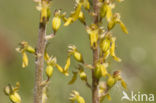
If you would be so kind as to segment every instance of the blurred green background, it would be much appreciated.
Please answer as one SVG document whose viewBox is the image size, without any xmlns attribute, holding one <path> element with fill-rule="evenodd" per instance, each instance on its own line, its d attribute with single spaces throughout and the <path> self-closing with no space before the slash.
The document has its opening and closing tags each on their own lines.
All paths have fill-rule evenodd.
<svg viewBox="0 0 156 103">
<path fill-rule="evenodd" d="M 125 2 L 116 5 L 116 11 L 120 12 L 122 21 L 124 22 L 128 29 L 129 33 L 128 35 L 124 35 L 119 26 L 116 26 L 114 30 L 114 34 L 117 38 L 117 55 L 122 58 L 122 63 L 111 62 L 110 72 L 119 69 L 122 71 L 122 76 L 128 85 L 129 91 L 127 92 L 133 91 L 137 93 L 139 90 L 141 93 L 150 94 L 148 93 L 156 94 L 156 46 L 156 19 L 156 0 L 125 0 Z M 36 45 L 38 34 L 39 12 L 35 8 L 36 4 L 31 0 L 0 0 L 0 103 L 10 103 L 10 102 L 3 92 L 3 88 L 9 83 L 15 85 L 16 80 L 21 83 L 20 93 L 22 97 L 22 103 L 32 103 L 33 97 L 34 75 L 34 57 L 29 55 L 29 66 L 23 70 L 21 66 L 22 61 L 21 59 L 21 55 L 15 52 L 15 48 L 20 41 L 24 40 L 29 42 L 32 46 Z M 55 38 L 50 40 L 50 44 L 48 48 L 48 52 L 52 55 L 57 57 L 57 60 L 60 65 L 64 66 L 66 60 L 67 54 L 67 47 L 69 44 L 73 44 L 77 46 L 80 52 L 82 52 L 85 59 L 88 63 L 92 63 L 92 52 L 89 47 L 89 43 L 88 36 L 83 26 L 78 21 L 68 27 L 61 26 Z M 69 94 L 73 89 L 79 91 L 81 95 L 86 99 L 86 103 L 91 103 L 91 91 L 87 88 L 83 82 L 78 79 L 74 85 L 67 85 L 72 75 L 70 70 L 70 76 L 66 77 L 59 72 L 56 68 L 52 77 L 48 95 L 49 95 L 48 103 L 69 103 Z M 73 0 L 53 0 L 51 9 L 52 15 L 56 8 L 61 9 L 69 14 L 73 7 L 74 3 Z M 121 99 L 122 95 L 123 88 L 118 84 L 110 91 L 112 99 L 111 101 L 104 100 L 108 103 L 122 103 Z M 47 29 L 48 29 L 47 34 L 49 34 L 52 32 L 51 25 L 51 19 Z M 77 63 L 72 59 L 72 65 L 70 69 L 73 70 Z M 87 71 L 90 81 L 91 75 L 90 71 Z M 127 101 L 123 101 L 123 103 L 128 103 Z M 91 21 L 90 17 L 87 21 Z"/>
</svg>

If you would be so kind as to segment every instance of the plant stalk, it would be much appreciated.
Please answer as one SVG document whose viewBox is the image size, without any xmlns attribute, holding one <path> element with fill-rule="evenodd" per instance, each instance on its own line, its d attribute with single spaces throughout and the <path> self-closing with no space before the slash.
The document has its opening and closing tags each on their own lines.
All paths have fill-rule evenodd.
<svg viewBox="0 0 156 103">
<path fill-rule="evenodd" d="M 95 77 L 94 72 L 94 68 L 92 71 L 92 103 L 100 103 L 100 100 L 98 94 L 98 89 L 99 79 Z M 94 24 L 98 25 L 98 5 L 97 7 L 98 0 L 93 0 L 93 6 L 94 12 L 96 15 L 94 17 Z M 96 63 L 98 59 L 98 48 L 94 49 L 93 50 L 93 63 L 94 67 L 96 67 Z"/>
<path fill-rule="evenodd" d="M 39 24 L 39 28 L 38 39 L 37 45 L 36 56 L 36 60 L 35 64 L 36 62 L 35 75 L 35 80 L 34 95 L 34 103 L 42 103 L 42 93 L 43 87 L 41 85 L 43 79 L 43 75 L 44 61 L 44 53 L 46 45 L 46 39 L 45 41 L 46 31 L 46 23 L 44 20 L 43 22 Z"/>
</svg>

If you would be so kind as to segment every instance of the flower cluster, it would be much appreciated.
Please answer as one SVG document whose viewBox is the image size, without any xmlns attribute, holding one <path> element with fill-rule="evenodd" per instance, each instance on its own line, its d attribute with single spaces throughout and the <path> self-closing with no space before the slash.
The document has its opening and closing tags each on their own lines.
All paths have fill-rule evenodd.
<svg viewBox="0 0 156 103">
<path fill-rule="evenodd" d="M 5 87 L 4 90 L 5 93 L 8 97 L 9 95 L 9 99 L 13 102 L 11 103 L 21 103 L 21 98 L 18 92 L 20 84 L 18 83 L 20 82 L 17 82 L 15 87 L 10 85 L 10 84 Z"/>
<path fill-rule="evenodd" d="M 47 98 L 47 92 L 49 81 L 53 74 L 54 69 L 57 68 L 60 72 L 66 76 L 70 75 L 69 74 L 69 70 L 71 62 L 71 57 L 72 57 L 77 61 L 78 65 L 75 70 L 72 71 L 73 75 L 71 79 L 68 84 L 72 84 L 77 80 L 78 76 L 79 76 L 82 81 L 91 89 L 93 89 L 93 85 L 92 85 L 88 82 L 87 75 L 85 72 L 87 68 L 93 72 L 93 77 L 94 77 L 101 82 L 97 82 L 98 93 L 98 97 L 101 102 L 103 101 L 106 96 L 110 101 L 111 97 L 108 91 L 118 82 L 122 83 L 121 84 L 126 90 L 127 88 L 126 84 L 121 76 L 121 72 L 119 70 L 112 72 L 114 73 L 109 72 L 108 68 L 109 66 L 108 58 L 112 57 L 114 61 L 121 62 L 121 58 L 117 57 L 115 52 L 116 50 L 116 37 L 112 36 L 115 34 L 111 31 L 118 23 L 125 34 L 129 34 L 123 22 L 122 21 L 119 13 L 114 13 L 113 9 L 115 8 L 116 1 L 120 2 L 124 0 L 97 0 L 97 4 L 95 4 L 97 7 L 97 11 L 92 11 L 92 7 L 91 3 L 87 0 L 75 0 L 75 4 L 74 11 L 72 11 L 68 17 L 64 11 L 63 14 L 61 10 L 55 10 L 54 15 L 54 16 L 51 23 L 52 25 L 53 33 L 45 36 L 46 43 L 49 39 L 54 38 L 61 25 L 62 21 L 64 22 L 64 26 L 68 26 L 78 20 L 84 25 L 86 31 L 89 36 L 90 43 L 90 47 L 92 51 L 97 50 L 97 60 L 92 64 L 87 64 L 83 56 L 74 44 L 67 47 L 69 47 L 67 59 L 65 64 L 64 67 L 63 67 L 57 63 L 57 61 L 56 57 L 50 56 L 47 51 L 47 45 L 48 47 L 47 43 L 44 52 L 44 61 L 46 64 L 45 73 L 47 77 L 47 79 L 42 81 L 41 85 L 43 89 L 42 98 L 42 103 L 46 103 Z M 40 10 L 40 24 L 45 25 L 47 24 L 50 18 L 50 4 L 51 0 L 35 0 L 36 3 L 37 1 L 38 6 L 36 7 L 39 12 Z M 27 53 L 30 53 L 37 57 L 43 56 L 43 55 L 37 53 L 35 49 L 27 43 L 28 42 L 23 41 L 16 50 L 20 53 L 22 54 L 22 67 L 24 68 L 28 66 L 28 58 Z M 16 87 L 11 86 L 9 85 L 5 88 L 5 92 L 13 103 L 20 103 L 21 99 L 17 91 L 19 87 L 19 83 L 16 83 Z M 85 103 L 85 100 L 80 95 L 77 91 L 72 91 L 71 97 L 70 100 L 74 103 L 74 102 L 81 103 Z M 97 22 L 87 23 L 87 20 L 84 14 L 84 10 L 86 10 L 91 17 L 97 17 Z M 104 27 L 103 21 L 105 20 L 108 26 Z M 101 78 L 104 78 L 105 81 L 100 81 Z"/>
</svg>

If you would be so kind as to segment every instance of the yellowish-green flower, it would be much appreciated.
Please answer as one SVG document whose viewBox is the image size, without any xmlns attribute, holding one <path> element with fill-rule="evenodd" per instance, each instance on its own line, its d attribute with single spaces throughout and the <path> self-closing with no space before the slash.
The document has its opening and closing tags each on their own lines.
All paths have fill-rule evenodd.
<svg viewBox="0 0 156 103">
<path fill-rule="evenodd" d="M 90 9 L 90 4 L 88 0 L 82 0 L 82 3 L 85 9 L 88 10 Z"/>
<path fill-rule="evenodd" d="M 9 95 L 10 100 L 14 103 L 21 103 L 21 99 L 20 95 L 16 92 L 13 93 Z"/>
<path fill-rule="evenodd" d="M 102 63 L 97 63 L 96 65 L 95 72 L 95 76 L 98 78 L 103 77 L 101 76 L 105 77 L 108 73 L 106 67 L 107 69 L 108 64 L 106 63 L 100 64 Z"/>
<path fill-rule="evenodd" d="M 66 75 L 70 75 L 68 73 L 68 68 L 69 70 L 71 59 L 70 61 L 70 57 L 69 55 L 66 61 L 66 63 L 64 68 L 64 72 Z"/>
<path fill-rule="evenodd" d="M 118 13 L 114 14 L 114 15 L 108 23 L 108 27 L 107 25 L 108 29 L 109 30 L 114 29 L 112 28 L 116 25 L 114 24 L 119 24 L 121 28 L 124 33 L 128 34 L 128 31 L 126 27 L 120 19 L 120 15 L 120 14 Z"/>
<path fill-rule="evenodd" d="M 61 16 L 60 12 L 62 11 L 59 10 L 55 11 L 55 12 L 54 16 L 52 20 L 52 27 L 54 31 L 55 34 L 60 27 L 61 25 Z"/>
<path fill-rule="evenodd" d="M 74 102 L 81 103 L 85 103 L 85 101 L 83 97 L 81 97 L 77 91 L 73 90 L 71 94 L 71 97 L 69 98 L 71 102 L 72 101 L 74 103 Z"/>
<path fill-rule="evenodd" d="M 79 71 L 80 79 L 84 81 L 87 81 L 87 77 L 86 73 L 85 73 L 83 68 L 80 68 Z"/>
<path fill-rule="evenodd" d="M 110 88 L 115 85 L 116 81 L 115 77 L 114 79 L 110 74 L 109 77 L 107 81 L 107 84 L 109 88 Z"/>
<path fill-rule="evenodd" d="M 122 60 L 116 56 L 115 51 L 116 46 L 115 43 L 116 38 L 114 37 L 111 38 L 111 44 L 112 42 L 110 50 L 110 54 L 113 58 L 115 60 L 119 62 Z"/>
<path fill-rule="evenodd" d="M 26 53 L 24 51 L 22 54 L 23 58 L 22 56 L 23 59 L 22 60 L 23 64 L 22 62 L 22 66 L 24 69 L 27 65 L 28 67 L 28 57 Z"/>
<path fill-rule="evenodd" d="M 73 73 L 72 79 L 67 83 L 69 84 L 73 84 L 77 79 L 77 74 L 79 73 L 75 72 L 71 72 Z"/>
<path fill-rule="evenodd" d="M 18 95 L 19 86 L 20 86 L 19 82 L 16 82 L 16 86 L 14 87 L 10 85 L 6 86 L 4 90 L 5 94 L 9 96 L 9 98 L 12 102 L 13 103 L 21 103 L 21 98 L 19 94 Z"/>
<path fill-rule="evenodd" d="M 55 64 L 56 68 L 62 73 L 63 73 L 63 69 L 59 64 Z"/>
<path fill-rule="evenodd" d="M 49 20 L 50 14 L 50 10 L 49 5 L 50 7 L 49 1 L 43 0 L 41 2 L 41 8 L 40 13 L 41 11 L 41 17 L 40 22 L 42 23 L 43 22 L 47 22 Z"/>
<path fill-rule="evenodd" d="M 64 26 L 67 26 L 78 19 L 79 19 L 79 17 L 81 10 L 82 4 L 80 3 L 79 2 L 76 6 L 75 11 L 72 12 L 69 18 L 67 18 L 66 23 L 65 21 Z"/>
<path fill-rule="evenodd" d="M 81 11 L 79 15 L 79 19 L 81 23 L 82 22 L 85 26 L 86 24 L 84 14 L 82 11 Z"/>
<path fill-rule="evenodd" d="M 87 32 L 89 35 L 90 40 L 90 44 L 93 49 L 97 48 L 97 44 L 98 38 L 99 29 L 96 24 L 92 24 L 91 26 L 86 28 Z"/>
<path fill-rule="evenodd" d="M 46 68 L 46 74 L 48 77 L 49 79 L 52 75 L 53 73 L 53 67 L 50 65 L 49 64 Z"/>
<path fill-rule="evenodd" d="M 105 52 L 103 53 L 108 52 L 106 51 L 110 49 L 111 42 L 109 36 L 105 37 L 105 38 L 101 40 L 100 45 L 101 50 L 102 48 L 102 52 Z"/>
<path fill-rule="evenodd" d="M 81 53 L 77 50 L 76 46 L 72 45 L 73 46 L 68 46 L 69 50 L 69 52 L 68 50 L 69 54 L 72 54 L 77 61 L 83 63 L 84 63 L 83 57 Z"/>
</svg>

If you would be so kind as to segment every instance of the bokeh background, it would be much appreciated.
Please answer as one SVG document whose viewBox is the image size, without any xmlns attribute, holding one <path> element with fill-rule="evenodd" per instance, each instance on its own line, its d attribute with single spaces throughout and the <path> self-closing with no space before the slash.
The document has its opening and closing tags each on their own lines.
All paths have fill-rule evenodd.
<svg viewBox="0 0 156 103">
<path fill-rule="evenodd" d="M 132 91 L 136 93 L 140 91 L 142 93 L 151 94 L 156 94 L 156 46 L 155 48 L 156 42 L 156 5 L 156 0 L 125 0 L 125 2 L 116 5 L 116 11 L 121 13 L 121 19 L 126 25 L 130 34 L 124 35 L 119 26 L 116 26 L 114 30 L 114 34 L 117 38 L 117 55 L 122 58 L 122 63 L 117 63 L 113 61 L 111 63 L 110 71 L 115 71 L 113 70 L 119 69 L 122 71 L 122 75 L 127 84 L 129 89 L 128 94 Z M 9 83 L 15 85 L 16 80 L 21 83 L 20 93 L 22 97 L 22 103 L 32 103 L 33 97 L 34 75 L 34 58 L 29 54 L 29 65 L 26 69 L 22 69 L 21 64 L 22 62 L 21 55 L 16 52 L 15 49 L 20 41 L 24 40 L 29 42 L 32 46 L 36 45 L 38 34 L 39 12 L 35 8 L 36 4 L 31 0 L 0 0 L 0 103 L 10 103 L 10 102 L 3 92 L 3 88 Z M 60 65 L 64 66 L 66 60 L 67 54 L 67 47 L 69 44 L 73 44 L 77 46 L 81 53 L 82 52 L 85 59 L 88 63 L 92 63 L 92 52 L 89 47 L 88 35 L 78 20 L 77 22 L 73 24 L 68 27 L 61 27 L 57 34 L 55 38 L 51 40 L 48 48 L 48 52 L 52 55 L 57 57 L 57 60 Z M 85 85 L 85 84 L 78 79 L 74 85 L 67 85 L 72 75 L 70 71 L 71 76 L 66 77 L 59 72 L 56 68 L 52 77 L 48 95 L 49 95 L 48 103 L 69 103 L 69 94 L 73 89 L 79 91 L 81 95 L 86 99 L 86 103 L 91 103 L 91 93 L 89 89 Z M 73 0 L 53 0 L 51 11 L 53 15 L 53 13 L 56 8 L 61 9 L 69 14 L 73 7 L 74 3 Z M 112 101 L 104 100 L 109 103 L 122 103 L 121 99 L 122 95 L 123 88 L 118 84 L 110 91 L 111 93 Z M 52 31 L 51 27 L 51 23 L 49 23 L 47 29 L 47 34 L 50 34 Z M 72 65 L 70 69 L 74 70 L 76 63 L 72 58 Z M 90 71 L 87 71 L 90 80 L 91 75 Z M 92 19 L 87 17 L 88 23 Z M 123 103 L 129 103 L 124 101 Z"/>
</svg>

